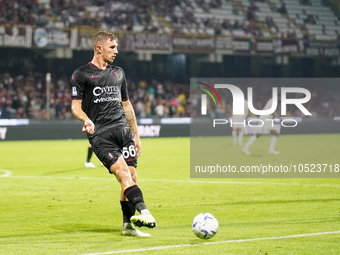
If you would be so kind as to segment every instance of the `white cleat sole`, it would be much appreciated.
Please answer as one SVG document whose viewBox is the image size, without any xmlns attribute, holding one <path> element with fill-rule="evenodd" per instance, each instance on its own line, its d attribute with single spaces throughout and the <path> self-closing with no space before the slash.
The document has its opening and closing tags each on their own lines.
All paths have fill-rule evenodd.
<svg viewBox="0 0 340 255">
<path fill-rule="evenodd" d="M 151 214 L 143 214 L 136 216 L 136 215 L 131 217 L 130 220 L 135 226 L 140 227 L 155 228 L 157 226 L 157 222 L 156 221 Z"/>
</svg>

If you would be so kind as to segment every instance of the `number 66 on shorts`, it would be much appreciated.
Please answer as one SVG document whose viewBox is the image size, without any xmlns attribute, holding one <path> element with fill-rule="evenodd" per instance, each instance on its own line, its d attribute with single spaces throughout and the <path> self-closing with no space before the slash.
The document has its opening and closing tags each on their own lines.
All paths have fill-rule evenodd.
<svg viewBox="0 0 340 255">
<path fill-rule="evenodd" d="M 135 158 L 136 156 L 136 150 L 134 145 L 133 144 L 128 147 L 123 147 L 123 149 L 122 154 L 125 160 L 129 158 Z"/>
</svg>

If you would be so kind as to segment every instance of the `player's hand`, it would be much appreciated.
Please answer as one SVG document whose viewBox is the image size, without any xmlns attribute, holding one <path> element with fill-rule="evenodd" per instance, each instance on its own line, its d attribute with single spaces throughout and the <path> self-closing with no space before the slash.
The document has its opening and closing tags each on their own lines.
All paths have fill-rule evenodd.
<svg viewBox="0 0 340 255">
<path fill-rule="evenodd" d="M 142 147 L 140 139 L 138 135 L 134 135 L 134 140 L 137 151 L 137 157 L 139 157 L 142 151 Z"/>
<path fill-rule="evenodd" d="M 82 132 L 85 132 L 92 135 L 94 132 L 94 124 L 91 120 L 87 119 L 89 120 L 85 120 L 84 125 L 82 129 Z"/>
</svg>

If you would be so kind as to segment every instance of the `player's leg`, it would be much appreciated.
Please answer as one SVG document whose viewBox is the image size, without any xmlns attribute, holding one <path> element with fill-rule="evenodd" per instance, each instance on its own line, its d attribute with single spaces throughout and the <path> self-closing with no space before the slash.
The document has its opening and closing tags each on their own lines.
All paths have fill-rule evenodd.
<svg viewBox="0 0 340 255">
<path fill-rule="evenodd" d="M 137 216 L 132 216 L 130 219 L 133 224 L 139 227 L 144 226 L 149 228 L 153 228 L 157 225 L 156 221 L 151 214 L 147 208 L 146 204 L 145 204 L 142 191 L 140 189 L 132 179 L 129 169 L 122 156 L 119 156 L 117 162 L 110 166 L 110 172 L 114 174 L 121 185 L 123 192 L 126 197 L 137 210 L 141 215 Z"/>
<path fill-rule="evenodd" d="M 234 128 L 233 126 L 232 130 L 233 144 L 235 147 L 237 144 L 237 128 Z"/>
<path fill-rule="evenodd" d="M 239 145 L 242 145 L 243 132 L 244 122 L 244 117 L 241 115 L 234 115 L 232 119 L 232 127 L 233 145 L 236 146 L 237 144 L 237 136 L 239 136 Z M 241 138 L 241 143 L 240 141 Z"/>
<path fill-rule="evenodd" d="M 261 126 L 259 127 L 255 135 L 254 135 L 250 138 L 246 144 L 242 149 L 243 152 L 248 155 L 252 155 L 251 154 L 249 151 L 250 146 L 255 143 L 255 142 L 261 135 L 263 133 L 268 130 L 269 130 L 270 126 L 270 123 L 267 124 L 266 122 Z"/>
<path fill-rule="evenodd" d="M 244 136 L 243 132 L 243 128 L 238 128 L 239 133 L 238 142 L 241 147 L 243 144 L 243 134 Z"/>
<path fill-rule="evenodd" d="M 249 150 L 250 146 L 255 143 L 256 139 L 257 141 L 257 138 L 262 134 L 258 133 L 252 136 L 251 137 L 246 144 L 242 149 L 243 152 L 247 155 L 251 155 L 250 151 Z"/>
<path fill-rule="evenodd" d="M 151 235 L 148 233 L 144 233 L 141 231 L 135 228 L 131 222 L 130 218 L 135 215 L 136 210 L 132 203 L 127 199 L 122 189 L 120 196 L 120 199 L 121 207 L 123 215 L 123 222 L 122 235 L 127 236 L 137 236 L 146 237 Z M 131 174 L 132 179 L 136 184 L 137 182 L 137 172 L 135 167 L 133 166 L 128 166 L 129 169 Z"/>
<path fill-rule="evenodd" d="M 135 210 L 135 208 L 132 204 L 126 197 L 123 191 L 122 189 L 121 191 L 120 198 L 122 211 L 123 213 L 123 229 L 126 223 L 130 223 L 131 224 L 130 218 L 135 215 L 136 208 Z M 128 166 L 131 176 L 131 177 L 135 184 L 136 182 L 137 184 L 137 177 L 136 168 L 132 166 Z"/>
<path fill-rule="evenodd" d="M 271 139 L 270 146 L 268 153 L 271 154 L 273 154 L 278 155 L 279 153 L 279 152 L 275 150 L 275 146 L 277 141 L 278 135 L 277 131 L 275 130 L 271 130 L 271 132 L 273 135 Z"/>
<path fill-rule="evenodd" d="M 96 166 L 91 162 L 91 158 L 93 153 L 93 150 L 91 144 L 89 144 L 87 152 L 87 158 L 85 163 L 84 164 L 85 167 L 88 168 L 96 168 Z"/>
<path fill-rule="evenodd" d="M 131 203 L 141 215 L 135 215 L 130 218 L 131 221 L 134 225 L 139 227 L 144 226 L 151 228 L 156 227 L 156 221 L 146 207 L 143 199 L 143 195 L 141 191 L 137 185 L 128 188 L 124 190 L 124 194 Z M 126 162 L 129 167 L 130 173 L 135 183 L 137 182 L 137 174 L 136 170 L 137 164 L 137 154 L 133 136 L 130 129 L 123 129 L 122 132 L 123 155 Z"/>
<path fill-rule="evenodd" d="M 142 216 L 142 224 L 136 224 L 138 225 L 145 226 L 153 229 L 156 225 L 156 221 L 148 210 L 144 202 L 142 191 L 140 189 L 132 178 L 129 167 L 123 157 L 124 156 L 129 164 L 130 165 L 136 166 L 136 154 L 133 140 L 133 136 L 130 129 L 117 129 L 112 132 L 106 132 L 91 138 L 90 138 L 93 149 L 98 158 L 109 171 L 111 173 L 115 175 L 118 182 L 120 183 L 123 193 L 126 197 Z M 134 157 L 134 161 L 128 158 L 130 156 Z M 134 222 L 131 217 L 130 219 L 133 224 Z"/>
</svg>

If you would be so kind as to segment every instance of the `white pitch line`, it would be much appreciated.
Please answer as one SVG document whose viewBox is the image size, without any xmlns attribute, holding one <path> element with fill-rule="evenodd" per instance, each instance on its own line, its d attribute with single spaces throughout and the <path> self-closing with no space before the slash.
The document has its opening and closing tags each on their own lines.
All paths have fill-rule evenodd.
<svg viewBox="0 0 340 255">
<path fill-rule="evenodd" d="M 210 242 L 195 244 L 170 245 L 168 246 L 161 246 L 146 248 L 136 249 L 126 250 L 114 251 L 104 252 L 94 253 L 80 254 L 83 255 L 97 255 L 114 254 L 118 253 L 137 252 L 156 250 L 159 250 L 176 248 L 187 247 L 191 247 L 203 245 L 223 244 L 228 243 L 235 243 L 246 242 L 257 241 L 272 240 L 281 239 L 296 238 L 301 237 L 316 236 L 321 235 L 336 234 L 340 234 L 340 229 L 339 231 L 325 232 L 314 233 L 304 234 L 300 234 L 287 236 L 275 237 L 269 237 L 259 238 L 249 239 L 231 240 L 215 242 Z"/>
<path fill-rule="evenodd" d="M 0 169 L 0 172 L 5 172 L 5 174 L 1 175 L 0 176 L 1 177 L 10 177 L 13 173 L 13 172 L 8 170 Z"/>
<path fill-rule="evenodd" d="M 331 187 L 340 187 L 340 185 L 334 184 L 320 184 L 296 183 L 262 182 L 256 182 L 224 181 L 215 181 L 193 180 L 176 180 L 154 179 L 138 179 L 139 183 L 140 181 L 161 182 L 166 182 L 189 183 L 198 183 L 221 184 L 232 184 L 255 185 L 277 185 L 300 186 L 310 186 Z M 106 180 L 113 181 L 117 180 L 113 178 L 93 177 L 73 177 L 51 176 L 26 176 L 12 175 L 12 171 L 10 175 L 0 175 L 0 179 L 1 177 L 20 178 L 35 178 L 39 179 L 40 178 L 45 179 L 43 178 L 52 179 L 74 179 L 95 180 Z M 9 171 L 7 170 L 2 170 L 5 171 Z"/>
<path fill-rule="evenodd" d="M 0 176 L 1 177 L 19 178 L 26 178 L 31 179 L 29 178 L 38 179 L 74 179 L 72 180 L 79 179 L 84 179 L 97 180 L 95 179 L 102 180 L 117 180 L 115 179 L 108 178 L 94 177 L 75 177 L 69 176 L 71 177 L 55 176 L 19 176 L 14 175 L 10 176 Z"/>
</svg>

